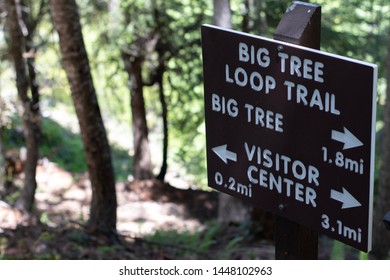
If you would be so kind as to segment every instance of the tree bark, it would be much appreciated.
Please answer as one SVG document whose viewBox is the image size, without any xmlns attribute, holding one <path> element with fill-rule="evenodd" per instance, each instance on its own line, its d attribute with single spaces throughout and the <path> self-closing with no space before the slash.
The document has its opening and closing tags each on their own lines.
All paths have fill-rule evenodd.
<svg viewBox="0 0 390 280">
<path fill-rule="evenodd" d="M 152 179 L 153 177 L 151 158 L 148 136 L 148 129 L 146 119 L 145 103 L 143 93 L 142 67 L 143 59 L 142 55 L 132 55 L 124 51 L 122 53 L 122 57 L 125 69 L 128 74 L 130 83 L 131 104 L 132 118 L 133 142 L 134 147 L 133 168 L 133 174 L 135 179 L 139 180 Z"/>
<path fill-rule="evenodd" d="M 36 180 L 36 169 L 39 156 L 40 119 L 38 102 L 39 98 L 29 98 L 28 94 L 29 80 L 25 58 L 23 57 L 26 51 L 26 42 L 25 37 L 29 34 L 22 16 L 21 0 L 7 0 L 6 3 L 8 15 L 8 30 L 10 38 L 9 47 L 9 51 L 15 67 L 18 96 L 22 103 L 23 107 L 23 118 L 25 143 L 27 150 L 27 154 L 24 171 L 25 176 L 24 187 L 20 196 L 16 203 L 16 207 L 31 213 L 33 206 L 35 193 L 37 185 Z"/>
<path fill-rule="evenodd" d="M 50 0 L 50 6 L 55 28 L 59 35 L 63 66 L 65 70 L 72 93 L 72 97 L 79 123 L 92 187 L 92 198 L 88 225 L 91 230 L 108 232 L 116 229 L 116 212 L 117 204 L 115 188 L 115 181 L 110 149 L 107 138 L 94 86 L 87 54 L 84 43 L 78 10 L 75 0 Z"/>
<path fill-rule="evenodd" d="M 373 247 L 370 256 L 373 259 L 386 259 L 389 257 L 390 243 L 390 232 L 386 230 L 382 220 L 385 215 L 390 209 L 390 131 L 390 27 L 388 33 L 387 68 L 387 83 L 386 100 L 384 112 L 384 124 L 381 142 L 382 143 L 381 150 L 381 161 L 379 185 L 377 190 L 373 224 Z"/>
<path fill-rule="evenodd" d="M 246 221 L 250 219 L 249 207 L 247 206 L 240 200 L 227 194 L 221 192 L 219 195 L 218 212 L 218 220 L 223 223 L 237 222 L 240 223 Z M 230 29 L 232 26 L 231 21 L 231 17 L 230 0 L 214 0 L 214 24 L 221 27 Z"/>
</svg>

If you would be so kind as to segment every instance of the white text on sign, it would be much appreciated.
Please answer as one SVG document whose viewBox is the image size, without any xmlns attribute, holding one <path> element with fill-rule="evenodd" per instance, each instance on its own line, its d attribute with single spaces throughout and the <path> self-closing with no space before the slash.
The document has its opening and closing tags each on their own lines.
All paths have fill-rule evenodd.
<svg viewBox="0 0 390 280">
<path fill-rule="evenodd" d="M 271 94 L 276 91 L 280 87 L 284 87 L 285 96 L 288 101 L 304 106 L 335 115 L 342 114 L 336 105 L 336 95 L 327 91 L 321 92 L 316 88 L 309 88 L 301 84 L 287 80 L 278 82 L 273 76 L 262 73 L 262 70 L 271 66 L 270 52 L 267 48 L 261 47 L 257 47 L 241 42 L 238 45 L 238 61 L 244 64 L 235 68 L 226 63 L 224 68 L 225 74 L 225 83 L 234 84 L 243 88 L 248 88 L 255 92 L 267 94 Z M 278 51 L 278 63 L 277 68 L 280 72 L 296 79 L 310 80 L 320 84 L 325 83 L 324 73 L 325 71 L 325 65 L 321 62 L 312 60 L 307 58 L 303 58 L 293 55 L 290 56 L 282 51 Z M 259 70 L 249 70 L 244 67 L 245 64 L 259 66 Z M 278 93 L 283 92 L 279 89 Z"/>
</svg>

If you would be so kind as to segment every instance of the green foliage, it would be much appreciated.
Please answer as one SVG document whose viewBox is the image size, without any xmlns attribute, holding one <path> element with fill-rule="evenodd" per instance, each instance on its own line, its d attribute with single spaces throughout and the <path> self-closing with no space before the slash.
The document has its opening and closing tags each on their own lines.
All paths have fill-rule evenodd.
<svg viewBox="0 0 390 280">
<path fill-rule="evenodd" d="M 176 230 L 166 231 L 158 230 L 152 235 L 145 238 L 147 241 L 156 243 L 160 245 L 165 246 L 174 247 L 179 250 L 182 251 L 181 254 L 192 253 L 200 254 L 204 252 L 205 248 L 207 250 L 210 244 L 206 241 L 204 244 L 202 241 L 200 232 L 192 233 L 188 231 L 180 232 Z"/>
<path fill-rule="evenodd" d="M 359 254 L 359 259 L 362 260 L 368 260 L 369 258 L 369 254 L 361 251 Z"/>
<path fill-rule="evenodd" d="M 151 235 L 145 237 L 145 241 L 152 243 L 153 246 L 158 245 L 164 248 L 171 248 L 171 250 L 176 251 L 176 256 L 181 257 L 192 255 L 200 255 L 208 253 L 212 246 L 216 244 L 218 240 L 218 236 L 221 232 L 221 225 L 215 224 L 208 229 L 204 232 L 200 231 L 196 231 L 196 232 L 172 230 L 166 231 L 162 230 L 158 230 Z"/>
<path fill-rule="evenodd" d="M 69 240 L 80 246 L 87 246 L 87 245 L 89 241 L 89 237 L 85 232 L 77 230 L 71 230 L 69 234 Z"/>
<path fill-rule="evenodd" d="M 72 132 L 55 121 L 49 118 L 43 118 L 41 125 L 42 133 L 40 139 L 40 157 L 43 158 L 45 157 L 54 162 L 66 170 L 75 173 L 82 173 L 87 171 L 86 163 L 82 140 L 80 134 Z M 14 148 L 20 149 L 24 144 L 23 128 L 19 117 L 13 115 L 12 120 L 12 124 L 4 130 L 3 137 L 4 144 L 7 149 Z M 126 180 L 131 169 L 131 158 L 128 154 L 128 151 L 115 145 L 111 149 L 112 154 L 114 169 L 118 180 Z M 14 200 L 13 198 L 9 197 L 9 199 Z"/>
<path fill-rule="evenodd" d="M 5 258 L 5 253 L 7 246 L 7 238 L 5 237 L 0 237 L 0 260 L 6 259 Z"/>
<path fill-rule="evenodd" d="M 176 255 L 174 257 L 183 258 L 204 258 L 206 257 L 216 259 L 228 259 L 233 251 L 242 244 L 244 240 L 244 236 L 236 236 L 227 241 L 225 234 L 226 227 L 218 223 L 210 223 L 206 229 L 194 232 L 173 230 L 166 231 L 162 230 L 158 230 L 151 235 L 145 237 L 146 242 L 153 246 L 160 246 L 165 251 Z M 212 252 L 218 252 L 215 254 Z"/>
<path fill-rule="evenodd" d="M 358 250 L 354 248 L 344 244 L 336 240 L 332 240 L 332 245 L 330 259 L 333 260 L 355 259 L 366 260 L 368 259 L 368 254 L 364 252 L 358 251 Z"/>
<path fill-rule="evenodd" d="M 107 29 L 98 28 L 100 35 L 97 39 L 98 44 L 92 44 L 93 60 L 99 70 L 98 75 L 103 76 L 106 83 L 102 85 L 106 96 L 110 95 L 106 103 L 115 110 L 115 114 L 127 119 L 130 114 L 129 90 L 127 86 L 127 77 L 124 73 L 120 52 L 124 51 L 144 56 L 144 82 L 150 81 L 158 64 L 160 59 L 164 59 L 166 68 L 164 77 L 165 95 L 167 100 L 170 137 L 170 164 L 179 169 L 183 169 L 188 173 L 202 177 L 205 171 L 205 154 L 198 151 L 205 149 L 203 127 L 203 95 L 200 38 L 200 27 L 203 22 L 210 22 L 212 12 L 209 1 L 171 0 L 173 1 L 150 0 L 148 1 L 120 1 L 118 6 L 113 5 L 107 12 L 106 16 L 102 18 L 106 22 Z M 157 87 L 149 87 L 145 92 L 148 122 L 151 133 L 155 131 L 161 131 L 161 106 L 158 100 Z M 158 47 L 153 46 L 158 40 Z"/>
<path fill-rule="evenodd" d="M 245 10 L 245 8 L 242 0 L 231 0 L 232 17 L 233 29 L 239 30 L 243 30 L 243 23 L 244 17 L 248 12 L 249 20 L 249 29 L 247 32 L 257 35 L 271 37 L 279 22 L 282 16 L 288 7 L 293 1 L 287 0 L 275 0 L 249 1 L 249 10 Z"/>
<path fill-rule="evenodd" d="M 115 145 L 111 145 L 111 150 L 113 165 L 116 177 L 116 180 L 122 181 L 126 181 L 128 177 L 128 175 L 132 173 L 132 165 L 133 167 L 132 160 L 133 158 L 129 156 L 128 151 L 122 148 Z"/>
<path fill-rule="evenodd" d="M 14 188 L 12 192 L 3 196 L 1 199 L 4 200 L 7 204 L 11 205 L 15 205 L 15 204 L 17 200 L 20 196 L 21 192 L 21 186 L 20 182 L 18 182 L 15 184 L 17 187 L 18 188 Z"/>
<path fill-rule="evenodd" d="M 79 173 L 85 172 L 87 169 L 81 136 L 71 132 L 52 120 L 45 118 L 42 124 L 41 155 L 42 157 L 46 157 L 57 164 L 70 172 Z M 122 148 L 113 146 L 111 152 L 112 150 L 113 166 L 118 180 L 125 180 L 129 174 L 131 163 L 131 158 L 129 158 L 128 152 Z"/>
<path fill-rule="evenodd" d="M 87 168 L 85 159 L 85 155 L 83 152 L 83 146 L 81 138 L 79 134 L 75 134 L 64 128 L 56 122 L 48 118 L 44 118 L 42 122 L 42 127 L 41 148 L 40 152 L 42 157 L 46 157 L 50 160 L 56 162 L 60 166 L 69 171 L 78 173 L 85 172 Z"/>
<path fill-rule="evenodd" d="M 351 0 L 327 1 L 321 0 L 313 1 L 322 6 L 322 47 L 327 51 L 379 64 L 381 66 L 385 66 L 383 63 L 386 56 L 387 31 L 390 27 L 389 22 L 390 5 L 388 1 L 384 0 L 367 1 Z M 380 76 L 384 74 L 385 67 L 380 67 L 379 72 Z"/>
<path fill-rule="evenodd" d="M 99 246 L 97 249 L 100 254 L 104 255 L 110 253 L 115 253 L 115 251 L 122 249 L 122 247 L 118 245 L 114 245 L 108 246 L 109 245 L 105 245 L 103 246 Z"/>
<path fill-rule="evenodd" d="M 44 231 L 39 237 L 40 240 L 47 242 L 52 240 L 56 237 L 55 236 L 52 232 Z"/>
<path fill-rule="evenodd" d="M 49 217 L 48 212 L 42 212 L 39 217 L 39 221 L 43 224 L 47 224 L 49 221 Z"/>
<path fill-rule="evenodd" d="M 332 251 L 331 255 L 331 259 L 334 260 L 341 260 L 345 259 L 345 245 L 342 243 L 338 241 L 334 240 L 333 243 Z"/>
<path fill-rule="evenodd" d="M 21 147 L 24 143 L 23 130 L 22 126 L 13 126 L 16 128 L 11 129 L 12 125 L 11 124 L 10 128 L 5 128 L 3 132 L 3 141 L 6 149 L 13 148 L 17 148 Z M 12 124 L 15 124 L 15 121 L 12 121 Z"/>
<path fill-rule="evenodd" d="M 229 241 L 229 242 L 226 246 L 224 250 L 221 253 L 219 257 L 221 259 L 229 259 L 229 257 L 234 249 L 240 245 L 240 243 L 245 239 L 241 236 L 238 236 Z"/>
</svg>

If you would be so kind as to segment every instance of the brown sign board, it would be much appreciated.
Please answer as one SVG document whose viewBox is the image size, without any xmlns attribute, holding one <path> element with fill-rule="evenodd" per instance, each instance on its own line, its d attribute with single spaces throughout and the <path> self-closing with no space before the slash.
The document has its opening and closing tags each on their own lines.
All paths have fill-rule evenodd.
<svg viewBox="0 0 390 280">
<path fill-rule="evenodd" d="M 208 183 L 210 187 L 241 199 L 261 208 L 318 231 L 366 252 L 371 249 L 376 107 L 377 66 L 352 59 L 257 36 L 224 29 L 205 24 L 202 28 L 202 37 Z"/>
</svg>

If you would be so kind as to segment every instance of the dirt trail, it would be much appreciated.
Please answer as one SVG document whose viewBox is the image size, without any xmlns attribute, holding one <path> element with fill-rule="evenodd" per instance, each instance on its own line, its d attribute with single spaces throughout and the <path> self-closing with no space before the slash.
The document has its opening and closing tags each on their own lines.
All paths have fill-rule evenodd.
<svg viewBox="0 0 390 280">
<path fill-rule="evenodd" d="M 136 236 L 141 236 L 152 233 L 158 229 L 194 230 L 200 230 L 205 219 L 212 219 L 216 212 L 216 202 L 215 195 L 206 193 L 201 198 L 202 192 L 176 189 L 166 184 L 162 184 L 157 181 L 152 180 L 143 182 L 123 183 L 117 183 L 117 194 L 118 206 L 117 215 L 118 221 L 117 228 L 119 232 Z M 74 176 L 51 162 L 47 161 L 37 167 L 37 178 L 38 188 L 36 194 L 36 207 L 43 221 L 48 225 L 53 227 L 73 222 L 83 223 L 88 220 L 90 199 L 91 199 L 91 185 L 87 174 Z M 14 228 L 22 219 L 23 214 L 3 202 L 0 206 L 0 228 Z"/>
</svg>

